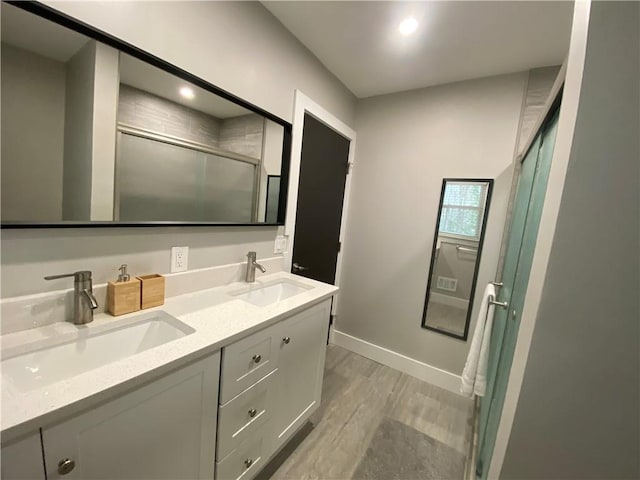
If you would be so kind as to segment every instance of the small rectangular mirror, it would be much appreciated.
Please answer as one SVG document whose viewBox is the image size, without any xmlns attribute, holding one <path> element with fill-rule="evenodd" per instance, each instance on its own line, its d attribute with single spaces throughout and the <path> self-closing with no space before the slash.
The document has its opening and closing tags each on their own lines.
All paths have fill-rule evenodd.
<svg viewBox="0 0 640 480">
<path fill-rule="evenodd" d="M 466 340 L 468 335 L 469 323 L 485 229 L 493 183 L 492 179 L 444 179 L 442 187 L 430 265 L 422 324 L 423 328 L 433 330 L 449 336 Z"/>
</svg>

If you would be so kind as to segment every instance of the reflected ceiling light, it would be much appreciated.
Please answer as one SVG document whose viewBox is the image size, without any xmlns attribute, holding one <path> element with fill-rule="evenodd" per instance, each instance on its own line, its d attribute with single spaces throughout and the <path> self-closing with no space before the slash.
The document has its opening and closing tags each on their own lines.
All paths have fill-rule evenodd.
<svg viewBox="0 0 640 480">
<path fill-rule="evenodd" d="M 180 87 L 179 93 L 184 97 L 188 99 L 192 99 L 196 96 L 195 95 L 194 91 L 189 87 Z"/>
<path fill-rule="evenodd" d="M 402 21 L 399 25 L 399 30 L 402 35 L 407 36 L 415 32 L 418 26 L 418 21 L 413 17 L 408 17 Z"/>
</svg>

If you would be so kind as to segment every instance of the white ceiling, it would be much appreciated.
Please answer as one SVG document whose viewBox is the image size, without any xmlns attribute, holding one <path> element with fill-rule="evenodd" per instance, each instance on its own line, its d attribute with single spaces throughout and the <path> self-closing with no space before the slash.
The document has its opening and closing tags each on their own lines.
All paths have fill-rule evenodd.
<svg viewBox="0 0 640 480">
<path fill-rule="evenodd" d="M 435 1 L 413 2 L 389 1 L 263 1 L 264 6 L 316 56 L 319 60 L 359 98 L 407 90 L 446 83 L 519 71 L 562 63 L 568 50 L 573 3 L 554 1 Z M 412 15 L 419 23 L 418 31 L 407 37 L 402 37 L 398 30 L 400 20 Z"/>
<path fill-rule="evenodd" d="M 121 82 L 194 109 L 201 111 L 222 119 L 249 114 L 252 112 L 236 104 L 205 90 L 190 84 L 175 76 L 121 52 L 119 72 Z M 1 20 L 1 38 L 3 42 L 63 63 L 67 62 L 91 39 L 81 34 L 6 3 L 2 2 L 0 14 Z M 196 95 L 193 99 L 186 99 L 179 94 L 179 88 L 189 85 Z"/>
<path fill-rule="evenodd" d="M 249 114 L 253 112 L 208 91 L 187 82 L 176 76 L 131 56 L 120 52 L 120 82 L 170 100 L 174 102 L 209 114 L 220 119 L 235 117 Z M 195 97 L 191 99 L 187 99 L 181 96 L 179 91 L 182 86 L 188 86 L 194 91 Z"/>
<path fill-rule="evenodd" d="M 89 39 L 85 36 L 4 2 L 2 2 L 0 13 L 1 25 L 1 38 L 3 42 L 60 62 L 67 62 Z"/>
</svg>

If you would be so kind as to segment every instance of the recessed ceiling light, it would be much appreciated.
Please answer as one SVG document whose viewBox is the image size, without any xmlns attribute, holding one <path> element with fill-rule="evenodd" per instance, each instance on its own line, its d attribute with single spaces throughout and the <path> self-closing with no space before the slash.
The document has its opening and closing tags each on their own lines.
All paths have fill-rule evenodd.
<svg viewBox="0 0 640 480">
<path fill-rule="evenodd" d="M 179 93 L 184 97 L 188 99 L 192 99 L 196 96 L 195 95 L 194 91 L 189 87 L 180 87 Z"/>
<path fill-rule="evenodd" d="M 418 21 L 412 17 L 408 17 L 402 21 L 399 25 L 399 30 L 402 35 L 407 36 L 415 32 L 418 26 Z"/>
</svg>

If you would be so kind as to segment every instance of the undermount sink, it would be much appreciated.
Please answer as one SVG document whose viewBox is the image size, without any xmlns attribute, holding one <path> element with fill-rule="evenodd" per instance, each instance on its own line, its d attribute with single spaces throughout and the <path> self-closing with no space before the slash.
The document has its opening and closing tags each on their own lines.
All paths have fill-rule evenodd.
<svg viewBox="0 0 640 480">
<path fill-rule="evenodd" d="M 61 335 L 38 342 L 28 351 L 2 358 L 2 379 L 22 391 L 28 391 L 55 383 L 134 355 L 141 352 L 180 338 L 195 332 L 195 330 L 163 311 L 157 311 L 90 329 Z"/>
<path fill-rule="evenodd" d="M 266 306 L 302 293 L 310 289 L 312 287 L 288 280 L 281 280 L 277 282 L 267 284 L 251 286 L 231 293 L 232 296 L 257 306 Z"/>
</svg>

